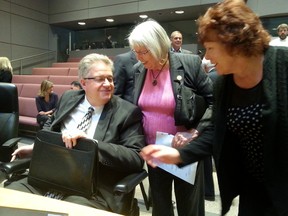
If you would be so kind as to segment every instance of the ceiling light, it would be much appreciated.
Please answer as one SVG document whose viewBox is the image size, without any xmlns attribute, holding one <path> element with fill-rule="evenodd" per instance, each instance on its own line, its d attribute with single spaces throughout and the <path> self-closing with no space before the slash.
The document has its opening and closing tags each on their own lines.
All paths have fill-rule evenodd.
<svg viewBox="0 0 288 216">
<path fill-rule="evenodd" d="M 83 26 L 87 24 L 84 22 L 78 22 L 78 25 L 82 25 Z"/>
<path fill-rule="evenodd" d="M 144 19 L 148 18 L 148 15 L 143 14 L 138 16 L 141 18 Z"/>
<path fill-rule="evenodd" d="M 174 12 L 177 14 L 183 14 L 185 12 L 182 10 L 178 10 Z"/>
<path fill-rule="evenodd" d="M 114 22 L 114 19 L 109 18 L 105 20 L 108 22 Z"/>
</svg>

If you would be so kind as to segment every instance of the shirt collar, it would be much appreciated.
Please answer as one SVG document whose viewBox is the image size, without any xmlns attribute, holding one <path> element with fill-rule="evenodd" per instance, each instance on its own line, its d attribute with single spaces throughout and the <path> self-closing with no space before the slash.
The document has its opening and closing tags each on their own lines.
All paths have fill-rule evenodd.
<svg viewBox="0 0 288 216">
<path fill-rule="evenodd" d="M 175 50 L 172 46 L 171 49 L 172 50 L 170 51 L 175 52 L 181 53 L 182 51 L 181 47 L 180 46 L 179 50 Z"/>
</svg>

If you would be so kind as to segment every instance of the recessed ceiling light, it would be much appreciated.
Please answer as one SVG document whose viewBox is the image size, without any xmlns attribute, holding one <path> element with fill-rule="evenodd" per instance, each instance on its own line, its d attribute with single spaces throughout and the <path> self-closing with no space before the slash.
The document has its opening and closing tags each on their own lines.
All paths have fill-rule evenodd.
<svg viewBox="0 0 288 216">
<path fill-rule="evenodd" d="M 174 12 L 177 14 L 183 14 L 185 12 L 182 10 L 178 10 Z"/>
<path fill-rule="evenodd" d="M 78 25 L 86 25 L 86 23 L 84 22 L 78 22 Z"/>
<path fill-rule="evenodd" d="M 109 18 L 105 20 L 108 22 L 114 22 L 114 19 Z"/>
<path fill-rule="evenodd" d="M 143 14 L 138 16 L 141 18 L 144 19 L 148 18 L 148 15 Z"/>
</svg>

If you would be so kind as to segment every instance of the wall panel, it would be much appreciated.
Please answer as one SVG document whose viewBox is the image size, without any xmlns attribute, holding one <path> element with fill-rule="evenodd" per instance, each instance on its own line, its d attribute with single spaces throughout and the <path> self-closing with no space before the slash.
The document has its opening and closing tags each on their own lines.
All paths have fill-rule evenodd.
<svg viewBox="0 0 288 216">
<path fill-rule="evenodd" d="M 10 60 L 12 55 L 11 52 L 11 44 L 7 43 L 4 43 L 0 42 L 0 56 L 5 56 L 9 58 Z"/>
<path fill-rule="evenodd" d="M 48 24 L 48 12 L 44 13 L 40 11 L 31 9 L 24 7 L 22 7 L 18 5 L 11 5 L 11 13 L 16 15 L 18 16 L 25 17 L 29 19 L 38 20 L 36 21 L 42 22 Z"/>
<path fill-rule="evenodd" d="M 10 32 L 11 30 L 10 25 L 11 23 L 10 18 L 10 14 L 6 12 L 0 11 L 0 30 L 1 28 L 0 35 L 0 42 L 10 43 Z"/>
<path fill-rule="evenodd" d="M 49 0 L 0 0 L 0 26 L 1 30 L 0 35 L 0 56 L 7 56 L 12 61 L 12 65 L 16 74 L 19 72 L 20 65 L 20 61 L 13 61 L 16 59 L 39 54 L 52 50 L 56 50 L 53 54 L 53 62 L 57 61 L 56 57 L 57 43 L 57 38 L 50 28 L 48 21 Z M 25 73 L 29 73 L 31 67 L 44 65 L 45 66 L 51 65 L 50 56 L 43 56 L 41 57 L 22 61 L 22 68 L 26 69 Z"/>
<path fill-rule="evenodd" d="M 48 9 L 49 1 L 50 0 L 11 0 L 11 3 L 14 5 L 19 5 L 21 7 L 34 10 L 40 12 L 45 13 L 43 14 L 48 14 L 49 8 Z"/>
<path fill-rule="evenodd" d="M 11 32 L 12 36 L 11 38 L 14 44 L 37 48 L 48 49 L 49 40 L 48 39 L 49 34 L 48 29 L 49 31 L 49 26 L 46 24 L 33 20 L 25 18 L 18 16 L 12 15 L 12 27 Z"/>
<path fill-rule="evenodd" d="M 68 12 L 84 10 L 85 9 L 86 11 L 89 6 L 89 0 L 60 0 L 49 0 L 49 13 L 52 14 L 64 13 Z"/>
</svg>

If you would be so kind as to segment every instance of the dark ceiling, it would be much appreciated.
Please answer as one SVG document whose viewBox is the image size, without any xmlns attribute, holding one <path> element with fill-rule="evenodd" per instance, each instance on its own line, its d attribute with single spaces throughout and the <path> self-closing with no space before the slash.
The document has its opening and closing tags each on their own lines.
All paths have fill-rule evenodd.
<svg viewBox="0 0 288 216">
<path fill-rule="evenodd" d="M 138 16 L 141 14 L 146 14 L 150 18 L 152 18 L 159 22 L 168 22 L 186 20 L 194 20 L 198 18 L 202 14 L 204 14 L 208 7 L 209 7 L 213 4 L 207 4 L 205 5 L 192 6 L 186 7 L 169 9 L 154 11 L 144 12 L 132 14 L 114 16 L 108 17 L 96 18 L 84 20 L 78 20 L 60 23 L 53 24 L 51 25 L 64 28 L 75 31 L 82 30 L 101 28 L 107 28 L 116 26 L 127 25 L 135 24 L 143 20 Z M 87 25 L 83 26 L 78 25 L 78 21 L 85 21 Z M 175 10 L 183 10 L 185 14 L 175 14 Z M 109 23 L 105 20 L 108 18 L 114 18 L 114 23 Z"/>
</svg>

